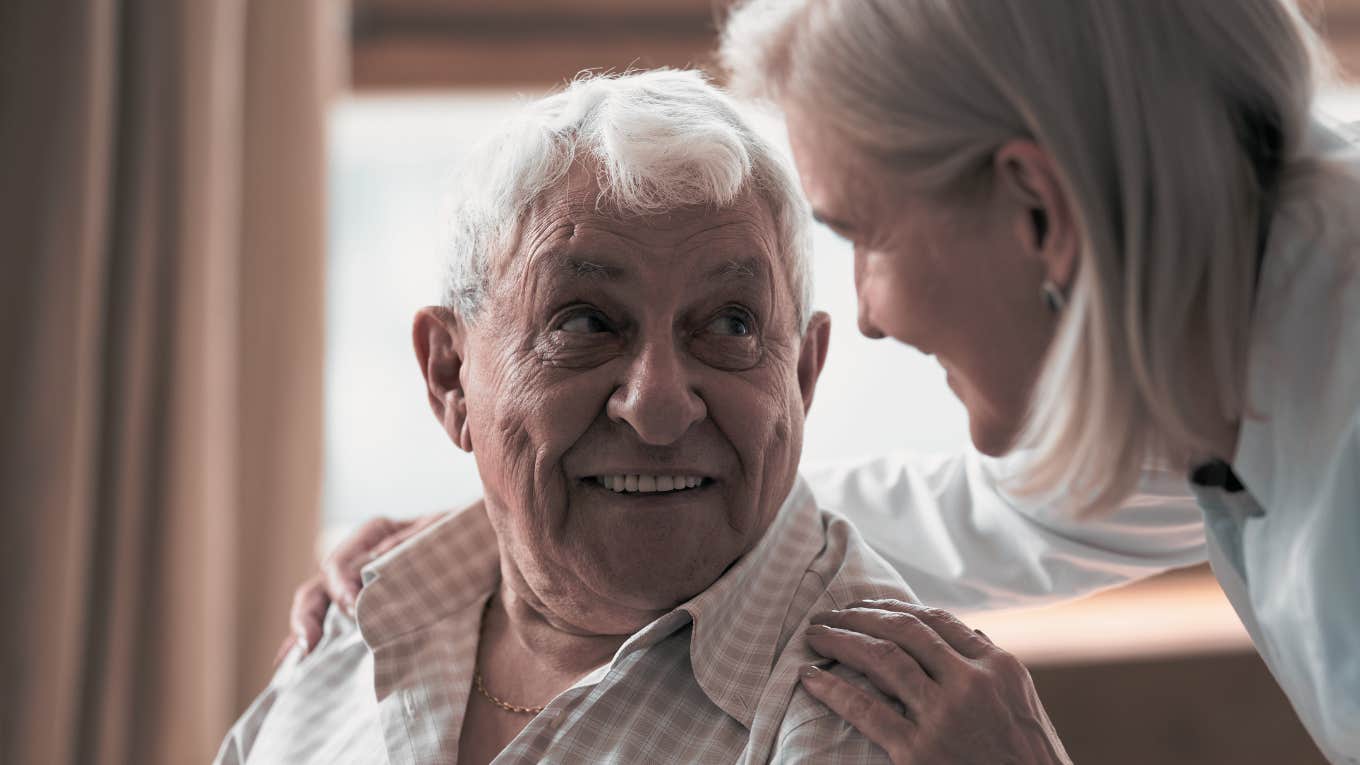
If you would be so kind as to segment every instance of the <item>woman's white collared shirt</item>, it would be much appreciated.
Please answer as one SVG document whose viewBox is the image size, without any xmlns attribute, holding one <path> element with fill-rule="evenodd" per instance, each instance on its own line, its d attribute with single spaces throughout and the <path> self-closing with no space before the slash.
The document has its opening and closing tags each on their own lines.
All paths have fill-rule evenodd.
<svg viewBox="0 0 1360 765">
<path fill-rule="evenodd" d="M 994 461 L 974 453 L 950 456 L 892 455 L 865 462 L 803 469 L 821 504 L 848 514 L 871 544 L 898 569 L 923 602 L 956 611 L 1038 604 L 1079 595 L 1207 559 L 1265 661 L 1321 749 L 1336 763 L 1360 763 L 1360 157 L 1351 130 L 1317 125 L 1309 147 L 1320 154 L 1345 154 L 1354 177 L 1337 181 L 1337 191 L 1309 204 L 1284 202 L 1273 221 L 1253 321 L 1248 394 L 1259 415 L 1244 422 L 1232 466 L 1245 492 L 1190 485 L 1183 474 L 1148 470 L 1137 495 L 1116 513 L 1091 523 L 1074 522 L 1042 503 L 1021 501 L 998 488 L 1005 478 L 1023 468 L 1023 455 Z"/>
</svg>

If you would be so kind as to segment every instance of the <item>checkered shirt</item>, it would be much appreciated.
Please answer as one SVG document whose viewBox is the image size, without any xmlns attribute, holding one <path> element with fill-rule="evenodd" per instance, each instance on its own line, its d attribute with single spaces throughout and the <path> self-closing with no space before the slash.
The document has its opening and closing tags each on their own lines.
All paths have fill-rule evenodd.
<svg viewBox="0 0 1360 765">
<path fill-rule="evenodd" d="M 801 478 L 760 542 L 706 590 L 628 638 L 609 663 L 553 699 L 496 758 L 495 763 L 887 763 L 887 755 L 800 688 L 797 675 L 805 663 L 827 663 L 811 652 L 802 635 L 812 614 L 870 597 L 914 598 L 908 588 L 839 515 L 819 509 Z M 215 762 L 225 765 L 244 763 L 455 763 L 465 709 L 470 695 L 483 606 L 499 583 L 497 539 L 483 510 L 472 510 L 446 518 L 364 570 L 365 585 L 356 608 L 357 624 L 333 607 L 327 615 L 323 639 L 308 657 L 289 656 L 270 684 L 228 733 Z M 867 686 L 841 666 L 831 670 Z"/>
</svg>

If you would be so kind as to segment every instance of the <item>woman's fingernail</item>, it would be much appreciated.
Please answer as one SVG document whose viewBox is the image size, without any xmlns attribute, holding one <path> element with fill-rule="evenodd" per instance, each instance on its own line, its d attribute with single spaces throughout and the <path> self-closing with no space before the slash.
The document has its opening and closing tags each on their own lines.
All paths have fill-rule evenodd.
<svg viewBox="0 0 1360 765">
<path fill-rule="evenodd" d="M 816 679 L 820 677 L 822 670 L 818 667 L 814 665 L 806 665 L 801 672 L 801 677 L 805 679 Z"/>
<path fill-rule="evenodd" d="M 826 635 L 831 632 L 831 628 L 825 625 L 819 624 L 815 624 L 808 627 L 805 631 L 805 636 L 814 637 Z"/>
</svg>

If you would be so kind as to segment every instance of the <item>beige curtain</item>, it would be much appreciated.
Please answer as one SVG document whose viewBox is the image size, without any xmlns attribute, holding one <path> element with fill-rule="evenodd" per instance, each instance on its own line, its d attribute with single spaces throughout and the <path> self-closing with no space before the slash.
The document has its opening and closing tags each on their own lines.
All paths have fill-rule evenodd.
<svg viewBox="0 0 1360 765">
<path fill-rule="evenodd" d="M 340 62 L 340 8 L 322 0 L 5 0 L 0 3 L 0 619 L 0 763 L 189 763 L 209 760 L 227 727 L 264 683 L 285 624 L 290 590 L 309 569 L 318 513 L 322 400 L 325 105 Z"/>
</svg>

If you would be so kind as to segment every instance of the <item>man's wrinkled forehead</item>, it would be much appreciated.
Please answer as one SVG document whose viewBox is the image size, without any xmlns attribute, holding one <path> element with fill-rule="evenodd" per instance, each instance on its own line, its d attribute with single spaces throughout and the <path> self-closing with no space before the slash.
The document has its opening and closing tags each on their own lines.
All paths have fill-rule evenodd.
<svg viewBox="0 0 1360 765">
<path fill-rule="evenodd" d="M 767 204 L 756 194 L 747 194 L 728 205 L 692 205 L 668 212 L 649 214 L 623 213 L 602 197 L 593 175 L 576 167 L 554 187 L 539 196 L 521 218 L 510 243 L 489 270 L 493 281 L 509 280 L 518 288 L 534 275 L 553 275 L 574 270 L 580 275 L 593 270 L 598 276 L 614 276 L 606 262 L 618 263 L 620 257 L 653 256 L 660 253 L 690 257 L 708 271 L 721 268 L 731 276 L 751 278 L 768 283 L 785 283 L 783 258 L 779 256 L 777 231 Z"/>
</svg>

